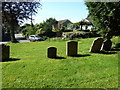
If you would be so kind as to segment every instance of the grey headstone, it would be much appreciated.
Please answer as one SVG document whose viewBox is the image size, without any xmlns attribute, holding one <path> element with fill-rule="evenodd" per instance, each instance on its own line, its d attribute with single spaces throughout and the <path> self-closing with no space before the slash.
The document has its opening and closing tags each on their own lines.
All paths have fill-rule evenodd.
<svg viewBox="0 0 120 90">
<path fill-rule="evenodd" d="M 0 61 L 1 61 L 8 60 L 10 55 L 10 46 L 8 46 L 4 44 L 0 44 L 0 49 L 2 50 L 0 50 L 2 54 L 2 56 L 1 55 L 0 59 L 2 58 L 2 60 L 1 59 Z"/>
<path fill-rule="evenodd" d="M 67 44 L 67 53 L 66 51 L 67 55 L 68 56 L 73 56 L 77 55 L 78 47 L 78 42 L 76 41 L 68 41 Z"/>
<path fill-rule="evenodd" d="M 100 52 L 101 46 L 102 48 L 103 38 L 96 38 L 93 42 L 91 48 L 90 47 L 90 52 L 92 52 L 96 53 Z"/>
<path fill-rule="evenodd" d="M 48 54 L 48 58 L 56 58 L 57 57 L 56 53 L 57 55 L 57 48 L 55 47 L 49 47 L 48 49 L 47 56 Z"/>
<path fill-rule="evenodd" d="M 109 39 L 108 39 L 104 41 L 102 46 L 102 50 L 109 51 L 111 50 L 112 45 L 112 41 Z"/>
</svg>

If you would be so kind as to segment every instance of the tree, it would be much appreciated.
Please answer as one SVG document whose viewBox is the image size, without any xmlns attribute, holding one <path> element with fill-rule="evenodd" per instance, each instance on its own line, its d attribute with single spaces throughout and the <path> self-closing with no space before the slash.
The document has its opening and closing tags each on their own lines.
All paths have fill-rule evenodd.
<svg viewBox="0 0 120 90">
<path fill-rule="evenodd" d="M 56 19 L 52 18 L 51 18 L 47 19 L 47 20 L 43 22 L 42 29 L 40 29 L 42 33 L 43 31 L 45 35 L 49 37 L 53 37 L 54 36 L 53 33 L 52 29 L 52 25 L 57 24 L 57 23 Z"/>
<path fill-rule="evenodd" d="M 38 8 L 42 5 L 38 2 L 36 2 L 33 0 L 33 2 L 2 2 L 2 12 L 3 24 L 4 26 L 8 26 L 8 27 L 10 30 L 11 38 L 11 42 L 14 42 L 12 43 L 16 42 L 15 36 L 14 33 L 16 29 L 16 27 L 17 27 L 21 24 L 22 24 L 24 20 L 28 20 L 30 19 L 31 21 L 31 25 L 32 23 L 33 18 L 31 17 L 37 13 L 37 8 Z"/>
<path fill-rule="evenodd" d="M 49 20 L 48 18 L 44 24 L 46 25 L 44 26 L 49 28 L 47 29 L 45 29 L 49 32 L 52 32 L 52 25 L 53 25 L 57 24 L 57 20 L 54 18 L 49 18 Z"/>
<path fill-rule="evenodd" d="M 85 26 L 86 24 L 86 29 L 89 25 L 93 25 L 92 24 L 91 22 L 88 22 L 84 20 L 78 22 L 73 24 L 73 28 L 77 28 L 76 29 L 80 28 L 81 31 L 82 29 L 84 24 Z"/>
<path fill-rule="evenodd" d="M 81 31 L 83 26 L 84 25 L 88 26 L 89 24 L 89 22 L 82 20 L 84 21 L 80 21 L 79 24 L 81 27 Z"/>
<path fill-rule="evenodd" d="M 120 19 L 119 15 L 120 11 L 120 3 L 118 2 L 86 2 L 85 4 L 87 5 L 89 12 L 89 16 L 93 19 L 93 23 L 95 27 L 101 31 L 102 31 L 102 32 L 104 36 L 107 35 L 106 39 L 108 37 L 110 37 L 112 38 L 112 36 L 117 34 L 120 35 L 119 33 L 120 23 Z"/>
<path fill-rule="evenodd" d="M 28 35 L 35 34 L 35 32 L 33 28 L 30 24 L 26 24 L 20 27 L 20 29 L 21 33 L 27 38 L 30 36 Z"/>
<path fill-rule="evenodd" d="M 80 23 L 79 22 L 73 23 L 72 29 L 73 28 L 78 29 L 80 25 Z"/>
</svg>

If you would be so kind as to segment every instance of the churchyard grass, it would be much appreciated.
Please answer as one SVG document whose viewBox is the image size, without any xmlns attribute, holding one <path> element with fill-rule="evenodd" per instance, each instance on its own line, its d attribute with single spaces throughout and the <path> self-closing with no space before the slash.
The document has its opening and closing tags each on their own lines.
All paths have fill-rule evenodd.
<svg viewBox="0 0 120 90">
<path fill-rule="evenodd" d="M 0 62 L 1 63 L 2 63 L 2 87 L 5 88 L 117 88 L 118 86 L 118 54 L 106 54 L 94 53 L 90 53 L 89 50 L 93 41 L 96 38 L 90 38 L 86 39 L 77 39 L 78 43 L 78 54 L 80 54 L 80 56 L 76 57 L 72 57 L 66 56 L 66 42 L 65 40 L 48 41 L 35 42 L 25 43 L 15 43 L 17 44 L 7 43 L 10 47 L 10 57 L 11 57 L 13 61 L 3 62 Z M 53 59 L 47 58 L 47 49 L 49 46 L 53 46 L 57 47 L 57 54 L 59 57 L 63 57 L 66 59 Z M 116 41 L 117 38 L 112 39 Z"/>
</svg>

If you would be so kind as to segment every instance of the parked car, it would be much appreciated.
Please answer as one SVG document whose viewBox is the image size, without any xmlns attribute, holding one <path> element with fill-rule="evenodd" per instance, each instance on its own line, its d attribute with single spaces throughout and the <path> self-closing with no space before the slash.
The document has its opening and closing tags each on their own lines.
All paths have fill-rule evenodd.
<svg viewBox="0 0 120 90">
<path fill-rule="evenodd" d="M 30 35 L 29 38 L 30 41 L 43 41 L 43 38 L 35 35 Z"/>
</svg>

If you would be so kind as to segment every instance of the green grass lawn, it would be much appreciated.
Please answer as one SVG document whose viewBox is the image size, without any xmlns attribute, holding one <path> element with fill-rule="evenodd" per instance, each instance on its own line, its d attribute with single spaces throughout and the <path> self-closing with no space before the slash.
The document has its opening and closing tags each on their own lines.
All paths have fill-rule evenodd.
<svg viewBox="0 0 120 90">
<path fill-rule="evenodd" d="M 5 88 L 117 88 L 118 86 L 118 60 L 117 53 L 115 54 L 110 54 L 90 53 L 89 50 L 92 43 L 92 41 L 96 38 L 90 38 L 86 39 L 80 39 L 78 40 L 79 46 L 78 54 L 81 54 L 81 57 L 70 57 L 66 56 L 66 41 L 59 40 L 57 41 L 44 41 L 40 42 L 20 43 L 14 44 L 10 43 L 7 45 L 10 45 L 10 57 L 13 58 L 13 61 L 6 62 L 0 62 L 1 63 L 2 63 L 2 87 Z M 51 59 L 47 58 L 47 48 L 50 46 L 56 46 L 57 48 L 57 54 L 59 57 L 63 57 L 66 59 Z M 115 41 L 118 38 L 114 38 Z M 19 59 L 20 60 L 15 60 L 15 59 Z"/>
</svg>

